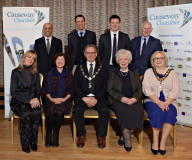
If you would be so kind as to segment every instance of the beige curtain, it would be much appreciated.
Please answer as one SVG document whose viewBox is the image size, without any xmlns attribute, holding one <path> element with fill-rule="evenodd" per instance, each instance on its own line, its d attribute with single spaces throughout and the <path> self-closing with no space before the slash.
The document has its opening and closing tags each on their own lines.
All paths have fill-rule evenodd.
<svg viewBox="0 0 192 160">
<path fill-rule="evenodd" d="M 118 14 L 121 18 L 121 26 L 120 30 L 126 33 L 128 33 L 131 39 L 139 35 L 140 35 L 140 27 L 143 21 L 147 20 L 147 8 L 172 5 L 177 4 L 177 0 L 1 0 L 0 7 L 0 18 L 1 22 L 2 22 L 2 6 L 11 7 L 50 7 L 50 22 L 53 23 L 54 29 L 54 35 L 62 40 L 63 44 L 63 49 L 67 42 L 67 36 L 74 28 L 75 30 L 74 19 L 75 15 L 79 14 L 83 14 L 86 19 L 86 28 L 90 30 L 95 31 L 97 36 L 97 43 L 101 34 L 103 34 L 105 29 L 109 27 L 108 22 L 109 17 L 113 14 Z M 0 32 L 0 59 L 3 60 L 3 51 L 2 36 L 2 32 Z M 3 63 L 0 63 L 0 84 L 3 84 Z M 0 26 L 2 30 L 2 23 L 0 22 Z"/>
</svg>

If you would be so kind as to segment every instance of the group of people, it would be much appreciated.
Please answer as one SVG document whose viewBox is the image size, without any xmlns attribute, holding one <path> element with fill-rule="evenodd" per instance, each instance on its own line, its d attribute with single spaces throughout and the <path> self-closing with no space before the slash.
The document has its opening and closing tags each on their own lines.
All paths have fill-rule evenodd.
<svg viewBox="0 0 192 160">
<path fill-rule="evenodd" d="M 80 148 L 84 147 L 86 136 L 84 111 L 91 108 L 95 109 L 99 113 L 98 123 L 97 144 L 99 148 L 104 148 L 106 144 L 105 140 L 109 118 L 109 107 L 115 112 L 122 135 L 118 140 L 118 144 L 124 147 L 127 152 L 132 151 L 131 134 L 134 129 L 143 130 L 143 116 L 144 108 L 142 102 L 143 92 L 145 96 L 144 105 L 148 113 L 148 117 L 153 130 L 153 141 L 151 149 L 153 154 L 161 153 L 162 155 L 166 153 L 166 140 L 171 130 L 176 123 L 177 109 L 177 105 L 176 98 L 180 96 L 180 90 L 178 78 L 174 70 L 167 68 L 168 64 L 168 59 L 162 50 L 162 46 L 159 40 L 151 36 L 152 26 L 150 22 L 144 22 L 141 28 L 142 36 L 133 39 L 131 43 L 128 35 L 119 31 L 121 20 L 118 15 L 112 15 L 109 20 L 110 31 L 101 35 L 99 42 L 99 52 L 96 46 L 96 33 L 85 29 L 86 20 L 82 14 L 75 17 L 75 24 L 78 29 L 68 35 L 68 45 L 71 58 L 71 66 L 67 67 L 66 62 L 65 54 L 62 53 L 62 41 L 52 36 L 53 28 L 52 23 L 45 23 L 43 27 L 44 36 L 35 41 L 34 51 L 27 51 L 23 57 L 21 63 L 18 68 L 14 69 L 11 76 L 11 99 L 10 103 L 12 111 L 21 117 L 20 123 L 22 151 L 29 153 L 31 149 L 37 151 L 38 124 L 41 113 L 40 94 L 43 100 L 43 106 L 47 121 L 46 138 L 45 147 L 59 147 L 59 131 L 65 114 L 71 113 L 72 102 L 74 99 L 73 116 L 77 129 L 78 138 L 76 144 Z M 44 78 L 43 86 L 41 91 L 39 79 L 39 73 L 43 74 Z M 159 145 L 159 132 L 162 127 L 162 136 Z M 139 78 L 144 75 L 143 81 Z M 102 63 L 98 62 L 100 56 Z"/>
</svg>

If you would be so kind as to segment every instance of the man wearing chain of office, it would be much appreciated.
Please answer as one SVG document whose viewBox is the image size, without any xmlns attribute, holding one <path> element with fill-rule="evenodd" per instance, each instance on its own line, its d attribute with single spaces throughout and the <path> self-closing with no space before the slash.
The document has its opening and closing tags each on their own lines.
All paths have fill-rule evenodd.
<svg viewBox="0 0 192 160">
<path fill-rule="evenodd" d="M 85 124 L 84 115 L 84 111 L 91 108 L 96 109 L 99 114 L 98 125 L 97 144 L 99 148 L 104 148 L 106 144 L 105 142 L 105 138 L 107 133 L 107 129 L 109 118 L 109 114 L 108 103 L 106 97 L 106 92 L 108 77 L 107 70 L 106 66 L 102 66 L 104 65 L 98 63 L 96 59 L 98 54 L 98 53 L 97 49 L 95 45 L 89 44 L 91 45 L 87 45 L 84 49 L 84 57 L 85 55 L 87 61 L 81 65 L 78 66 L 75 72 L 74 79 L 74 90 L 75 94 L 73 114 L 75 122 L 77 129 L 78 139 L 76 143 L 78 148 L 82 148 L 84 145 L 85 140 L 86 136 Z"/>
</svg>

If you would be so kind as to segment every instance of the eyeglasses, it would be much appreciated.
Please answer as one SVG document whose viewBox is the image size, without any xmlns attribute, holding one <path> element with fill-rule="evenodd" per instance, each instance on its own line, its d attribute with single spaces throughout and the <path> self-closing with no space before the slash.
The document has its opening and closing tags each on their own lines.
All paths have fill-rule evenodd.
<svg viewBox="0 0 192 160">
<path fill-rule="evenodd" d="M 164 60 L 164 57 L 157 57 L 152 60 L 156 61 L 159 60 Z"/>
<path fill-rule="evenodd" d="M 89 55 L 94 54 L 96 54 L 96 52 L 84 52 Z"/>
</svg>

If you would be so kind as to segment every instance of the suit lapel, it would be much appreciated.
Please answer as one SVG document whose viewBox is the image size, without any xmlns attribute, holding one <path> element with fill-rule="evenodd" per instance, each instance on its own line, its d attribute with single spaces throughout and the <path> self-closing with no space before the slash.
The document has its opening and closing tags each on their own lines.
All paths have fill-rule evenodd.
<svg viewBox="0 0 192 160">
<path fill-rule="evenodd" d="M 119 30 L 118 43 L 118 49 L 116 50 L 119 50 L 120 49 L 121 41 L 122 38 L 121 37 L 122 35 L 120 31 Z"/>
<path fill-rule="evenodd" d="M 55 43 L 55 39 L 52 35 L 52 38 L 50 50 L 48 55 L 51 55 L 49 54 L 54 53 L 52 52 L 54 49 Z M 47 53 L 48 53 L 48 52 L 47 51 Z"/>
<path fill-rule="evenodd" d="M 94 71 L 94 75 L 96 73 L 99 67 L 99 65 L 100 64 L 96 63 Z"/>
<path fill-rule="evenodd" d="M 46 46 L 46 41 L 44 37 L 42 37 L 42 41 L 40 42 L 42 42 L 41 46 L 43 47 L 43 50 L 45 50 L 47 54 L 48 54 Z"/>
<path fill-rule="evenodd" d="M 73 47 L 73 55 L 74 53 L 73 57 L 76 57 L 77 56 L 77 52 L 78 44 L 77 46 L 78 42 L 78 38 L 77 40 L 78 36 L 77 31 L 74 31 L 72 37 L 72 41 L 73 45 L 72 43 Z"/>
<path fill-rule="evenodd" d="M 151 37 L 149 37 L 145 50 L 144 53 L 145 56 L 148 52 L 148 50 L 150 50 L 152 42 Z"/>
<path fill-rule="evenodd" d="M 111 52 L 111 33 L 109 31 L 107 34 L 107 41 Z"/>
<path fill-rule="evenodd" d="M 146 54 L 147 52 L 151 47 L 152 42 L 153 42 L 151 38 L 152 37 L 149 37 L 147 45 L 145 50 Z"/>
<path fill-rule="evenodd" d="M 85 75 L 89 76 L 88 75 L 87 63 L 88 62 L 82 64 L 82 65 Z"/>
<path fill-rule="evenodd" d="M 138 57 L 140 57 L 141 44 L 141 36 L 140 36 L 137 42 L 137 52 L 136 52 Z"/>
</svg>

